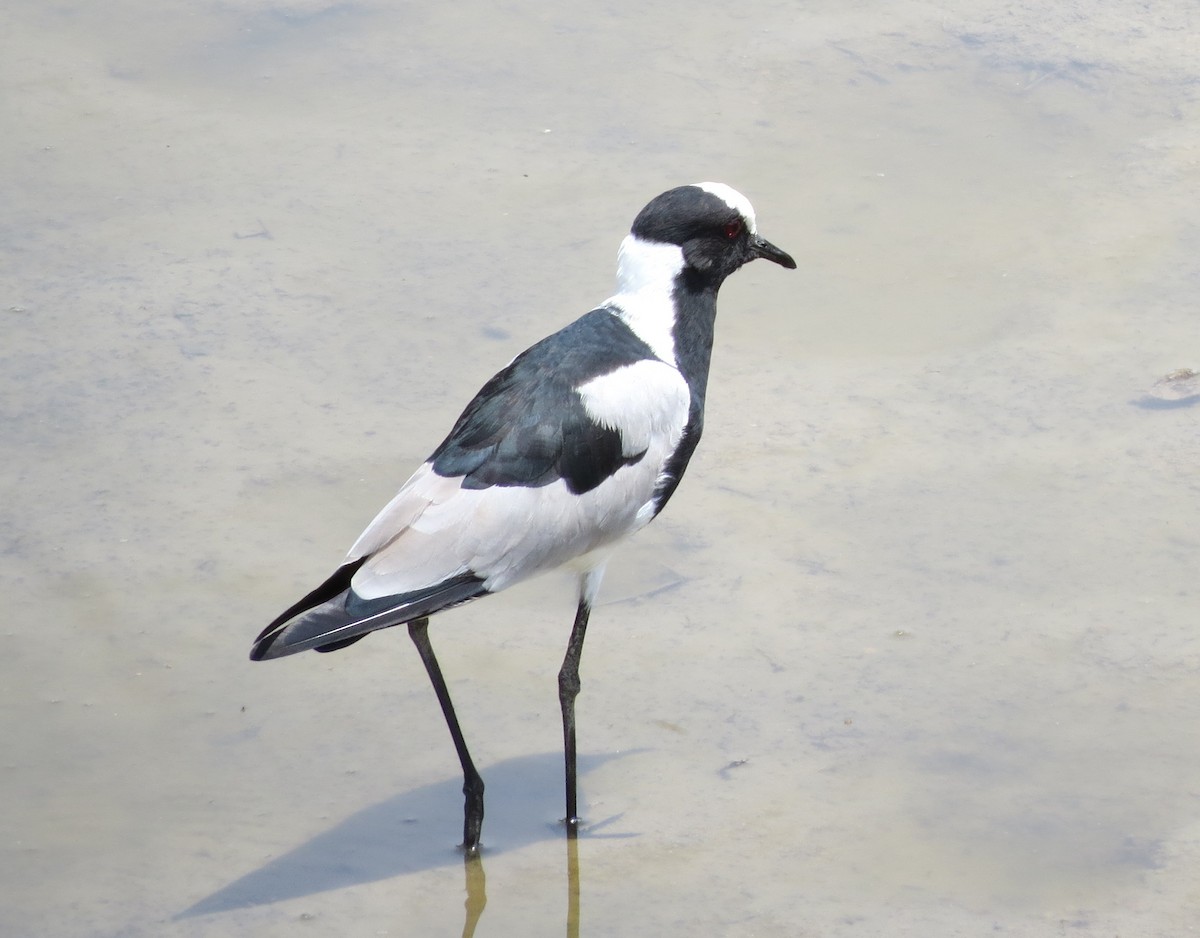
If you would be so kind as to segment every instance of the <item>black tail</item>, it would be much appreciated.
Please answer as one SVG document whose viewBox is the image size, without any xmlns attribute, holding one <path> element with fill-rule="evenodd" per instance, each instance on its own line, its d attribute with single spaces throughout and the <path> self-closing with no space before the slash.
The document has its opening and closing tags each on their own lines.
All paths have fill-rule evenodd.
<svg viewBox="0 0 1200 938">
<path fill-rule="evenodd" d="M 405 623 L 487 594 L 482 579 L 471 574 L 455 576 L 424 590 L 367 600 L 355 594 L 351 586 L 352 577 L 367 559 L 360 558 L 339 568 L 330 578 L 280 615 L 258 636 L 250 653 L 251 660 L 263 660 L 280 657 L 311 649 L 321 652 L 335 651 L 357 641 L 370 632 Z"/>
</svg>

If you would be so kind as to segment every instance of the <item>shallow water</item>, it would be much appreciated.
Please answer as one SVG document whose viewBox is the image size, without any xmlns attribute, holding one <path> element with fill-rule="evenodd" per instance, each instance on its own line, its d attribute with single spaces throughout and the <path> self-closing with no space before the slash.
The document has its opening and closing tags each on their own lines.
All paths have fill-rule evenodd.
<svg viewBox="0 0 1200 938">
<path fill-rule="evenodd" d="M 705 439 L 671 508 L 613 563 L 589 636 L 579 706 L 584 829 L 574 874 L 563 835 L 556 674 L 573 611 L 569 585 L 549 578 L 440 617 L 432 633 L 487 789 L 486 896 L 476 935 L 1180 935 L 1195 929 L 1200 862 L 1200 639 L 1196 639 L 1200 406 L 1145 407 L 1156 379 L 1200 362 L 1196 17 L 1190 6 L 864 4 L 656 5 L 653 10 L 270 4 L 51 6 L 17 1 L 4 11 L 0 383 L 5 432 L 0 567 L 7 607 L 0 721 L 4 738 L 0 926 L 5 935 L 460 934 L 469 890 L 456 843 L 462 811 L 454 755 L 417 657 L 402 634 L 382 634 L 338 654 L 251 665 L 252 635 L 327 572 L 485 379 L 512 355 L 609 294 L 616 246 L 638 207 L 665 187 L 709 177 L 733 184 L 755 201 L 762 232 L 798 258 L 799 272 L 753 264 L 724 288 Z"/>
</svg>

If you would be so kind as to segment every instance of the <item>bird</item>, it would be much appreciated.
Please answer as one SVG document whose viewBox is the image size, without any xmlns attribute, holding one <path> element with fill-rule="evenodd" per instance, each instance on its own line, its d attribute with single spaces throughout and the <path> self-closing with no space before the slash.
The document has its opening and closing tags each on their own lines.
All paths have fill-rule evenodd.
<svg viewBox="0 0 1200 938">
<path fill-rule="evenodd" d="M 673 188 L 655 197 L 639 212 L 618 250 L 616 293 L 589 312 L 525 350 L 484 384 L 434 451 L 360 535 L 334 574 L 272 621 L 252 644 L 251 660 L 275 659 L 308 650 L 331 653 L 382 629 L 405 624 L 434 689 L 459 758 L 464 780 L 463 850 L 470 856 L 479 850 L 484 810 L 484 783 L 471 758 L 428 633 L 429 617 L 441 611 L 480 599 L 541 573 L 563 566 L 577 577 L 578 603 L 558 682 L 563 731 L 567 833 L 574 838 L 578 831 L 575 700 L 580 690 L 579 668 L 586 630 L 607 562 L 618 544 L 650 523 L 674 495 L 701 436 L 719 289 L 729 275 L 756 258 L 795 270 L 794 258 L 758 234 L 755 211 L 746 196 L 724 183 L 704 182 Z"/>
</svg>

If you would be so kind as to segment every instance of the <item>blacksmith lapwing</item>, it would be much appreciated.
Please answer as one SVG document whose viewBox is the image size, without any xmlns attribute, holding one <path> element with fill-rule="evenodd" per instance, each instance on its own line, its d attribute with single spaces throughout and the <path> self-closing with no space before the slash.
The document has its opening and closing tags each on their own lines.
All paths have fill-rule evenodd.
<svg viewBox="0 0 1200 938">
<path fill-rule="evenodd" d="M 558 681 L 565 742 L 567 829 L 573 835 L 577 826 L 574 700 L 579 690 L 579 663 L 588 619 L 607 560 L 618 543 L 653 520 L 673 494 L 700 439 L 719 288 L 727 276 L 757 257 L 794 269 L 794 259 L 758 235 L 753 207 L 745 197 L 725 184 L 708 182 L 671 189 L 651 200 L 637 216 L 618 253 L 617 293 L 592 311 L 522 353 L 483 386 L 440 445 L 354 543 L 341 567 L 325 582 L 284 612 L 261 633 L 250 652 L 253 660 L 277 658 L 310 649 L 325 652 L 343 648 L 382 628 L 406 624 L 435 689 L 463 767 L 465 799 L 464 850 L 477 851 L 484 810 L 482 780 L 472 762 L 427 633 L 429 615 L 498 591 L 538 573 L 566 565 L 579 575 L 579 605 Z"/>
</svg>

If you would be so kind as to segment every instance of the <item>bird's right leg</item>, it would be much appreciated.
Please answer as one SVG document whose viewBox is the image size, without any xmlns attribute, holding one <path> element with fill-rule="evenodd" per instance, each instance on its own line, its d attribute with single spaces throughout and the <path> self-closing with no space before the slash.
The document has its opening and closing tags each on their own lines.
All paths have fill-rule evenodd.
<svg viewBox="0 0 1200 938">
<path fill-rule="evenodd" d="M 580 689 L 579 665 L 591 609 L 604 573 L 604 565 L 600 564 L 582 574 L 579 585 L 579 603 L 567 649 L 558 677 L 559 693 L 564 735 L 566 814 L 565 821 L 569 837 L 575 836 L 579 822 L 577 810 L 577 765 L 575 701 Z"/>
<path fill-rule="evenodd" d="M 581 597 L 565 657 L 558 676 L 560 704 L 563 722 L 564 740 L 566 812 L 565 822 L 569 836 L 574 836 L 578 826 L 577 801 L 577 753 L 576 740 L 575 701 L 580 689 L 579 665 L 590 612 L 589 599 Z"/>
<path fill-rule="evenodd" d="M 428 618 L 424 617 L 408 623 L 409 635 L 416 646 L 432 683 L 461 763 L 464 779 L 463 792 L 465 797 L 464 812 L 464 838 L 461 846 L 467 853 L 476 853 L 478 849 L 484 812 L 484 783 L 472 761 L 460 728 L 447 687 L 428 637 Z"/>
</svg>

